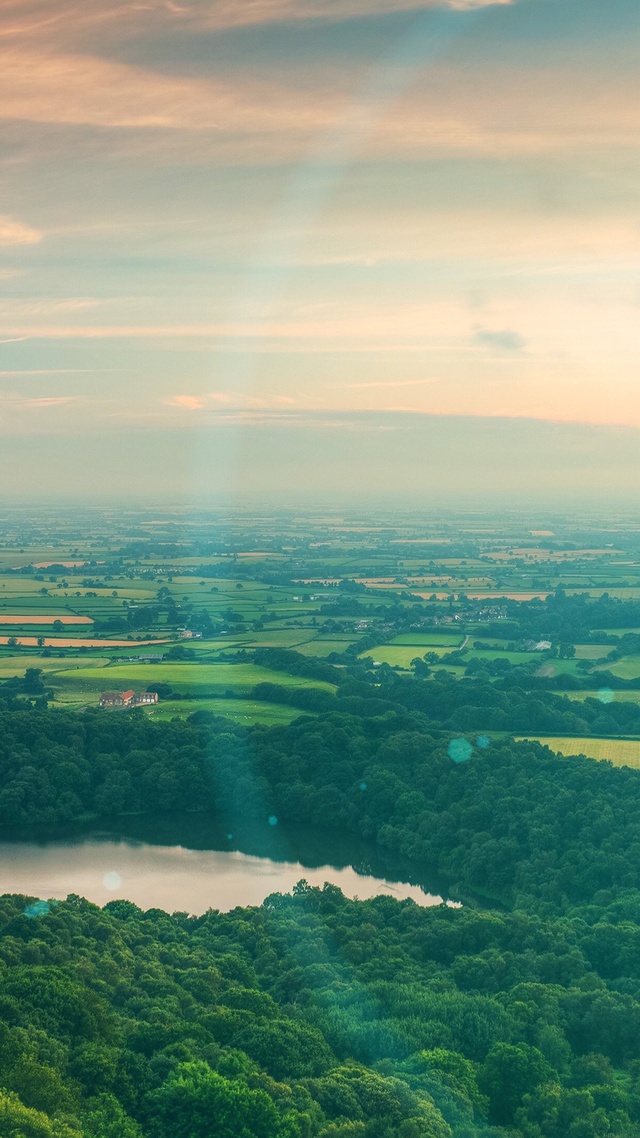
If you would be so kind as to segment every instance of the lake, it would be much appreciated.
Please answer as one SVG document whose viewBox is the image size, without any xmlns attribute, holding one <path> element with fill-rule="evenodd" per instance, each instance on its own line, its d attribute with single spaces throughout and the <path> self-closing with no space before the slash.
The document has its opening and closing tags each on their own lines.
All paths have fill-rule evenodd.
<svg viewBox="0 0 640 1138">
<path fill-rule="evenodd" d="M 200 814 L 173 818 L 118 819 L 112 826 L 100 830 L 75 826 L 51 836 L 31 827 L 6 833 L 0 845 L 0 893 L 16 893 L 43 899 L 62 899 L 72 892 L 101 905 L 116 898 L 125 898 L 145 909 L 154 907 L 199 914 L 211 908 L 227 911 L 237 906 L 260 905 L 271 892 L 289 892 L 302 877 L 311 885 L 335 884 L 348 896 L 366 899 L 382 893 L 400 899 L 410 898 L 423 907 L 443 902 L 443 891 L 417 879 L 415 868 L 383 859 L 375 847 L 359 839 L 322 830 L 280 826 L 254 827 L 241 834 L 229 834 Z"/>
</svg>

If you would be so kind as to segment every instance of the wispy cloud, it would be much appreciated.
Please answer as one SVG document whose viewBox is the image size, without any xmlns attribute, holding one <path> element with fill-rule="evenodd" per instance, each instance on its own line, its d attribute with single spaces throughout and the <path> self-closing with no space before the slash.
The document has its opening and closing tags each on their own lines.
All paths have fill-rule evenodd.
<svg viewBox="0 0 640 1138">
<path fill-rule="evenodd" d="M 203 409 L 206 405 L 205 399 L 201 396 L 185 395 L 175 395 L 165 401 L 168 406 L 188 411 L 195 411 Z"/>
<path fill-rule="evenodd" d="M 33 245 L 39 243 L 44 235 L 41 231 L 23 222 L 11 217 L 0 215 L 0 246 L 12 246 Z M 2 274 L 4 278 L 16 275 L 12 270 Z"/>
<path fill-rule="evenodd" d="M 112 0 L 107 4 L 90 0 L 0 0 L 1 33 L 7 40 L 30 38 L 37 40 L 76 42 L 90 35 L 108 32 L 126 38 L 132 31 L 175 26 L 198 29 L 229 29 L 249 26 L 308 21 L 339 22 L 355 18 L 382 16 L 436 8 L 466 10 L 509 4 L 514 0 L 210 0 L 206 3 L 201 0 L 148 0 L 144 3 L 133 3 L 129 0 Z"/>
<path fill-rule="evenodd" d="M 19 412 L 64 407 L 79 401 L 79 397 L 70 395 L 34 397 L 27 397 L 20 393 L 10 392 L 0 392 L 0 407 L 4 410 Z"/>
<path fill-rule="evenodd" d="M 242 72 L 231 78 L 169 75 L 90 54 L 45 51 L 37 46 L 4 47 L 0 37 L 0 120 L 113 129 L 115 136 L 100 139 L 101 156 L 118 150 L 122 131 L 144 132 L 150 156 L 163 148 L 187 161 L 238 164 L 304 160 L 322 138 L 352 139 L 354 153 L 372 160 L 454 154 L 525 156 L 571 151 L 592 153 L 594 148 L 637 148 L 637 78 L 626 74 L 604 84 L 587 71 L 571 74 L 536 69 L 496 67 L 488 86 L 480 69 L 467 68 L 463 74 L 435 66 L 423 69 L 404 95 L 369 114 L 348 73 L 329 81 L 323 72 L 302 77 L 292 74 L 266 79 Z M 42 238 L 38 231 L 7 219 L 0 221 L 0 244 L 32 243 Z M 141 140 L 137 132 L 131 143 L 140 148 Z"/>
<path fill-rule="evenodd" d="M 279 395 L 254 396 L 242 393 L 224 392 L 211 392 L 199 395 L 179 394 L 170 397 L 164 400 L 165 406 L 193 412 L 207 410 L 242 411 L 255 411 L 286 408 L 295 405 L 296 401 L 290 397 Z"/>
<path fill-rule="evenodd" d="M 298 134 L 327 122 L 332 110 L 327 101 L 316 107 L 310 98 L 301 106 L 292 103 L 286 90 L 276 86 L 225 82 L 208 79 L 167 77 L 146 69 L 103 59 L 98 56 L 15 48 L 3 50 L 0 39 L 0 118 L 35 122 L 129 128 L 136 127 L 193 130 L 210 129 L 224 134 L 234 131 L 250 132 L 286 129 Z M 0 241 L 25 240 L 33 231 L 14 225 L 5 219 L 4 227 L 0 221 Z"/>
<path fill-rule="evenodd" d="M 71 396 L 61 396 L 57 397 L 49 397 L 31 398 L 21 401 L 21 405 L 30 408 L 45 408 L 68 405 L 70 403 L 75 401 L 75 398 Z"/>
<path fill-rule="evenodd" d="M 235 0 L 218 0 L 210 6 L 205 19 L 210 26 L 225 27 L 282 22 L 317 20 L 337 22 L 355 18 L 441 8 L 468 10 L 510 3 L 512 0 L 244 0 L 243 4 Z M 194 5 L 186 5 L 187 10 L 193 11 Z"/>
<path fill-rule="evenodd" d="M 0 298 L 0 321 L 26 317 L 53 316 L 90 311 L 100 306 L 102 302 L 96 298 L 73 297 L 56 298 L 42 297 L 30 299 L 11 297 Z"/>
</svg>

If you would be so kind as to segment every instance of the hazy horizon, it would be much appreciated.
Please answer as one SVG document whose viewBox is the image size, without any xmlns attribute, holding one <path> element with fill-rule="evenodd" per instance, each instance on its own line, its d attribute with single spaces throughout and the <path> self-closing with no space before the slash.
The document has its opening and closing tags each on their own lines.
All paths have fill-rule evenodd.
<svg viewBox="0 0 640 1138">
<path fill-rule="evenodd" d="M 364 413 L 338 418 L 331 415 L 311 417 L 308 421 L 224 422 L 186 431 L 131 428 L 89 433 L 70 439 L 44 433 L 30 441 L 19 435 L 6 441 L 0 454 L 0 502 L 79 501 L 103 503 L 111 501 L 182 503 L 200 506 L 248 501 L 270 507 L 288 503 L 301 506 L 331 500 L 349 504 L 416 503 L 514 502 L 550 505 L 608 503 L 613 508 L 637 497 L 640 481 L 638 462 L 640 433 L 634 429 L 586 426 L 520 419 L 422 416 L 393 413 Z M 33 449 L 38 455 L 38 463 L 24 462 Z"/>
</svg>

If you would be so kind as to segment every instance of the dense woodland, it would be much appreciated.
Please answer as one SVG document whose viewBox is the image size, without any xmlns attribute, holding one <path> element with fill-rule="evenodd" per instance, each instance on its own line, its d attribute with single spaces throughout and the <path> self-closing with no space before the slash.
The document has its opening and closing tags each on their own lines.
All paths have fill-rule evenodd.
<svg viewBox="0 0 640 1138">
<path fill-rule="evenodd" d="M 287 701 L 300 700 L 301 715 L 288 726 L 244 728 L 200 710 L 186 719 L 154 724 L 140 712 L 73 714 L 46 708 L 46 689 L 36 669 L 2 687 L 0 718 L 0 824 L 58 824 L 135 813 L 205 811 L 229 827 L 260 825 L 269 817 L 341 829 L 375 841 L 382 852 L 405 857 L 419 874 L 438 875 L 464 906 L 427 909 L 381 896 L 370 902 L 350 902 L 332 885 L 318 891 L 301 883 L 292 896 L 273 895 L 259 908 L 189 917 L 113 901 L 102 910 L 77 897 L 52 905 L 19 896 L 0 900 L 0 1136 L 6 1138 L 396 1138 L 630 1138 L 640 1133 L 640 773 L 581 758 L 561 760 L 541 745 L 482 735 L 483 730 L 540 730 L 594 733 L 635 731 L 638 711 L 634 704 L 574 703 L 553 691 L 525 692 L 510 677 L 453 679 L 443 671 L 426 682 L 379 668 L 375 686 L 361 662 L 340 674 L 336 692 L 286 689 Z M 254 695 L 283 700 L 285 688 L 266 683 Z M 333 665 L 307 661 L 308 666 L 335 680 Z M 288 653 L 264 662 L 291 669 Z"/>
<path fill-rule="evenodd" d="M 445 908 L 427 909 L 381 897 L 369 902 L 349 902 L 334 886 L 315 891 L 301 883 L 292 896 L 272 895 L 261 908 L 198 917 L 139 910 L 129 902 L 113 901 L 102 910 L 76 897 L 51 907 L 14 896 L 0 902 L 0 1134 L 27 1138 L 257 1138 L 453 1138 L 482 1138 L 507 1133 L 528 1138 L 631 1138 L 640 1128 L 640 982 L 633 968 L 640 932 L 615 905 L 609 913 L 552 921 L 522 913 L 504 914 Z"/>
</svg>

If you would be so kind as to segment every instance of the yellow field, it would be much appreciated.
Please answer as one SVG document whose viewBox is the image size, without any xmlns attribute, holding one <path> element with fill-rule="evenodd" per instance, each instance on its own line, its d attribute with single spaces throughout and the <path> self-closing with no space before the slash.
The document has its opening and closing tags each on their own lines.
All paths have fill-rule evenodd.
<svg viewBox="0 0 640 1138">
<path fill-rule="evenodd" d="M 582 754 L 597 760 L 606 760 L 617 766 L 627 766 L 640 770 L 640 740 L 602 739 L 583 737 L 575 737 L 571 738 L 557 737 L 529 736 L 528 738 L 546 745 L 553 751 L 558 752 L 566 756 Z M 525 737 L 518 737 L 517 741 L 524 741 Z"/>
</svg>

